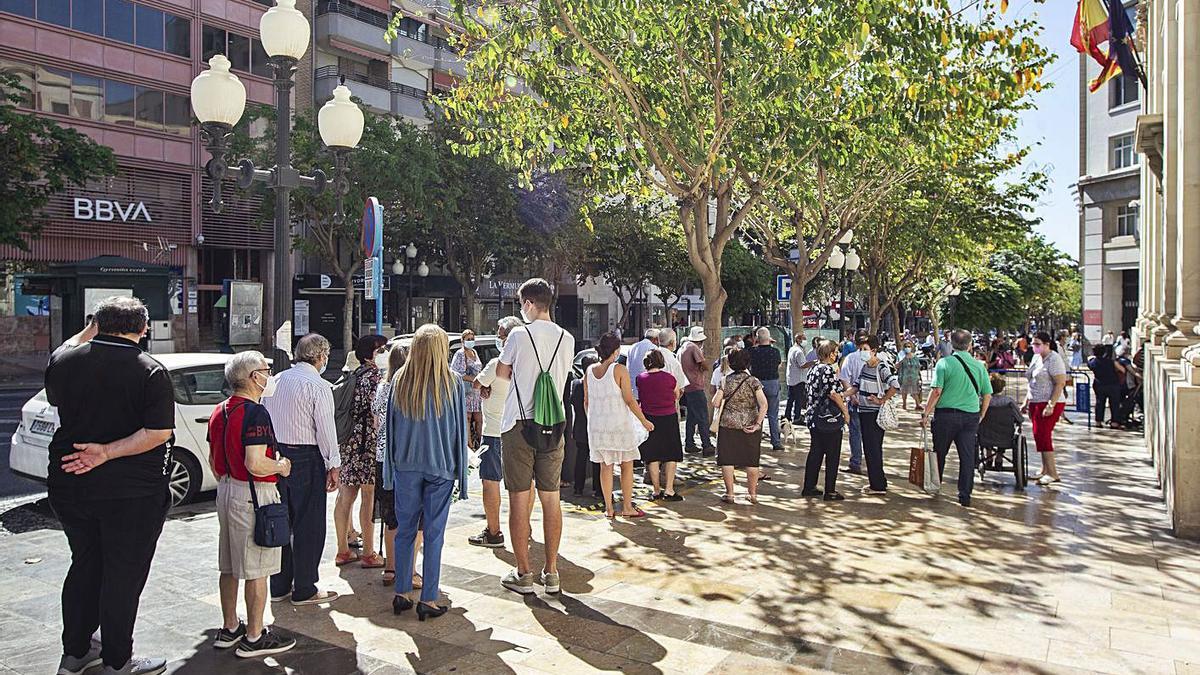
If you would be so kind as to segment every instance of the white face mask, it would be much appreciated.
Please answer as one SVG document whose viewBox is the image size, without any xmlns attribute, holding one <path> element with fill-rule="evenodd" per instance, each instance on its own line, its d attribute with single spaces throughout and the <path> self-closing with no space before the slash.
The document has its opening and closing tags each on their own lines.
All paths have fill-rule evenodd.
<svg viewBox="0 0 1200 675">
<path fill-rule="evenodd" d="M 278 378 L 274 376 L 269 376 L 264 373 L 263 374 L 266 379 L 263 387 L 263 391 L 261 395 L 262 398 L 273 396 L 276 390 L 278 382 Z"/>
<path fill-rule="evenodd" d="M 473 349 L 475 345 L 475 341 L 473 340 L 466 340 L 463 342 L 463 346 L 468 349 Z"/>
<path fill-rule="evenodd" d="M 389 354 L 385 351 L 384 353 L 376 354 L 373 359 L 376 367 L 382 370 L 386 370 L 388 368 Z"/>
<path fill-rule="evenodd" d="M 318 375 L 323 375 L 327 368 L 328 364 L 328 359 L 325 360 L 325 361 L 318 370 Z"/>
</svg>

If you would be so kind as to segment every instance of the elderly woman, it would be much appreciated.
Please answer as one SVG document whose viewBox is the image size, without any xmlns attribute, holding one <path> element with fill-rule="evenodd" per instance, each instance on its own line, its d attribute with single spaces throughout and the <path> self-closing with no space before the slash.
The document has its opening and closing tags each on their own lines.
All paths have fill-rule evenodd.
<svg viewBox="0 0 1200 675">
<path fill-rule="evenodd" d="M 721 500 L 729 504 L 735 503 L 734 471 L 736 467 L 745 467 L 750 503 L 757 504 L 757 490 L 760 472 L 762 422 L 767 413 L 768 402 L 761 382 L 747 372 L 750 365 L 751 356 L 749 350 L 736 350 L 727 355 L 727 361 L 731 371 L 724 379 L 713 400 L 714 408 L 718 409 L 717 463 L 721 467 L 725 490 Z"/>
<path fill-rule="evenodd" d="M 879 410 L 896 394 L 900 386 L 899 380 L 887 363 L 879 358 L 880 342 L 878 336 L 872 335 L 867 337 L 868 356 L 852 385 L 849 395 L 856 397 L 869 483 L 867 492 L 871 494 L 885 494 L 888 486 L 883 465 L 883 446 L 885 431 L 878 423 Z"/>
<path fill-rule="evenodd" d="M 462 346 L 454 354 L 450 362 L 450 369 L 466 383 L 466 411 L 469 428 L 468 445 L 471 449 L 478 449 L 482 435 L 483 419 L 481 392 L 474 387 L 474 382 L 483 369 L 484 365 L 475 349 L 476 334 L 469 328 L 462 332 Z"/>
<path fill-rule="evenodd" d="M 447 519 L 457 482 L 459 499 L 467 498 L 466 415 L 464 408 L 465 386 L 448 367 L 449 345 L 446 333 L 436 324 L 424 324 L 414 335 L 407 359 L 395 378 L 387 412 L 387 447 L 384 473 L 385 487 L 394 490 L 398 529 L 395 543 L 397 564 L 393 612 L 399 614 L 413 607 L 412 582 L 414 541 L 419 523 L 423 522 L 424 533 L 423 584 L 416 612 L 420 621 L 444 615 L 448 607 L 438 605 L 441 556 Z"/>
<path fill-rule="evenodd" d="M 806 461 L 804 481 L 801 495 L 807 497 L 823 495 L 824 501 L 839 501 L 845 498 L 835 490 L 843 431 L 850 418 L 848 406 L 842 392 L 844 385 L 837 375 L 836 364 L 839 353 L 837 344 L 826 340 L 817 347 L 817 365 L 810 371 L 806 384 L 809 394 L 809 406 L 805 412 L 807 425 L 810 431 L 811 445 Z M 815 486 L 823 462 L 825 467 L 824 493 Z"/>
<path fill-rule="evenodd" d="M 1035 443 L 1042 465 L 1041 473 L 1035 479 L 1041 486 L 1060 481 L 1055 460 L 1052 436 L 1055 425 L 1065 411 L 1064 391 L 1069 379 L 1065 362 L 1057 351 L 1055 342 L 1049 333 L 1043 331 L 1035 334 L 1031 342 L 1034 355 L 1026 374 L 1028 381 L 1028 393 L 1022 411 L 1027 411 L 1030 417 Z"/>
<path fill-rule="evenodd" d="M 374 526 L 372 517 L 375 482 L 375 459 L 378 442 L 378 432 L 372 407 L 383 369 L 387 369 L 386 339 L 379 335 L 368 335 L 359 339 L 354 352 L 360 364 L 355 372 L 355 388 L 352 404 L 353 427 L 348 438 L 340 447 L 341 466 L 340 481 L 334 512 L 334 518 L 338 549 L 334 564 L 339 566 L 360 560 L 363 568 L 381 568 L 385 564 L 383 558 L 374 549 Z M 351 551 L 349 547 L 351 511 L 361 491 L 359 518 L 362 529 L 362 557 Z"/>
<path fill-rule="evenodd" d="M 218 405 L 209 418 L 210 467 L 218 480 L 216 503 L 219 527 L 219 583 L 223 622 L 214 642 L 216 649 L 236 648 L 239 657 L 255 657 L 281 653 L 295 646 L 295 640 L 274 634 L 263 625 L 268 576 L 280 572 L 282 549 L 277 547 L 261 547 L 254 542 L 255 509 L 259 504 L 278 504 L 281 500 L 276 484 L 277 476 L 289 476 L 292 462 L 277 455 L 270 414 L 259 402 L 270 381 L 270 368 L 262 354 L 255 350 L 235 354 L 225 365 L 225 379 L 234 392 L 230 398 Z M 239 581 L 243 582 L 248 621 L 244 623 L 237 616 Z"/>
</svg>

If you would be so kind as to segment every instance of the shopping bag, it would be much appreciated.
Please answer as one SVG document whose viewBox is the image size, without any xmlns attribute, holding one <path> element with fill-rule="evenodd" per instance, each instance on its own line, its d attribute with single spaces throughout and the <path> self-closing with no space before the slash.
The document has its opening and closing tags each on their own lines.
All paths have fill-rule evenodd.
<svg viewBox="0 0 1200 675">
<path fill-rule="evenodd" d="M 909 483 L 920 489 L 924 489 L 924 473 L 925 467 L 924 452 L 923 448 L 913 446 L 910 450 L 910 456 L 908 476 Z"/>
<path fill-rule="evenodd" d="M 922 488 L 924 492 L 931 495 L 935 495 L 940 492 L 941 484 L 941 478 L 936 453 L 927 442 L 927 435 L 923 427 L 922 432 L 923 474 L 923 483 Z"/>
</svg>

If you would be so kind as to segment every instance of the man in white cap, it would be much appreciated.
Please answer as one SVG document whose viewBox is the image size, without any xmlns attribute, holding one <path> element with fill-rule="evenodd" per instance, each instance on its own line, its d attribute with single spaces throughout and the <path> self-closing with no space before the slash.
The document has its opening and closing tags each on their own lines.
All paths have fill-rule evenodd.
<svg viewBox="0 0 1200 675">
<path fill-rule="evenodd" d="M 715 454 L 709 429 L 709 407 L 705 389 L 711 373 L 711 366 L 704 358 L 703 347 L 707 338 L 702 326 L 693 326 L 690 330 L 687 341 L 679 356 L 687 381 L 682 398 L 686 413 L 685 435 L 684 440 L 686 452 L 693 453 L 698 451 L 694 441 L 694 431 L 699 431 L 703 456 L 711 456 Z"/>
</svg>

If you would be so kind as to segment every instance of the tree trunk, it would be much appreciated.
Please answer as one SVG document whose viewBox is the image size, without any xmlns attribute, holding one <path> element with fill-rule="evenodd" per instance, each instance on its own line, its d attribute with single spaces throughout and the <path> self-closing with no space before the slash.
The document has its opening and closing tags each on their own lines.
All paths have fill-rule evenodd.
<svg viewBox="0 0 1200 675">
<path fill-rule="evenodd" d="M 890 309 L 891 313 L 893 338 L 898 341 L 903 333 L 903 327 L 901 324 L 901 315 L 899 303 L 893 302 Z"/>
<path fill-rule="evenodd" d="M 347 354 L 353 351 L 353 325 L 355 292 L 352 281 L 352 271 L 343 277 L 344 290 L 343 311 L 343 323 L 342 340 L 343 348 Z"/>
<path fill-rule="evenodd" d="M 477 304 L 476 295 L 476 287 L 468 278 L 467 283 L 463 284 L 464 292 L 465 327 L 474 330 L 479 330 L 478 323 L 479 319 L 476 315 L 476 308 Z"/>
<path fill-rule="evenodd" d="M 791 317 L 791 328 L 793 340 L 796 336 L 805 334 L 803 310 L 803 302 L 805 287 L 805 282 L 800 274 L 793 271 L 789 271 L 789 276 L 791 280 L 791 293 L 789 301 L 789 309 Z"/>
<path fill-rule="evenodd" d="M 882 314 L 878 289 L 877 285 L 869 280 L 867 293 L 870 328 L 871 334 L 878 334 L 880 330 L 880 323 Z"/>
</svg>

